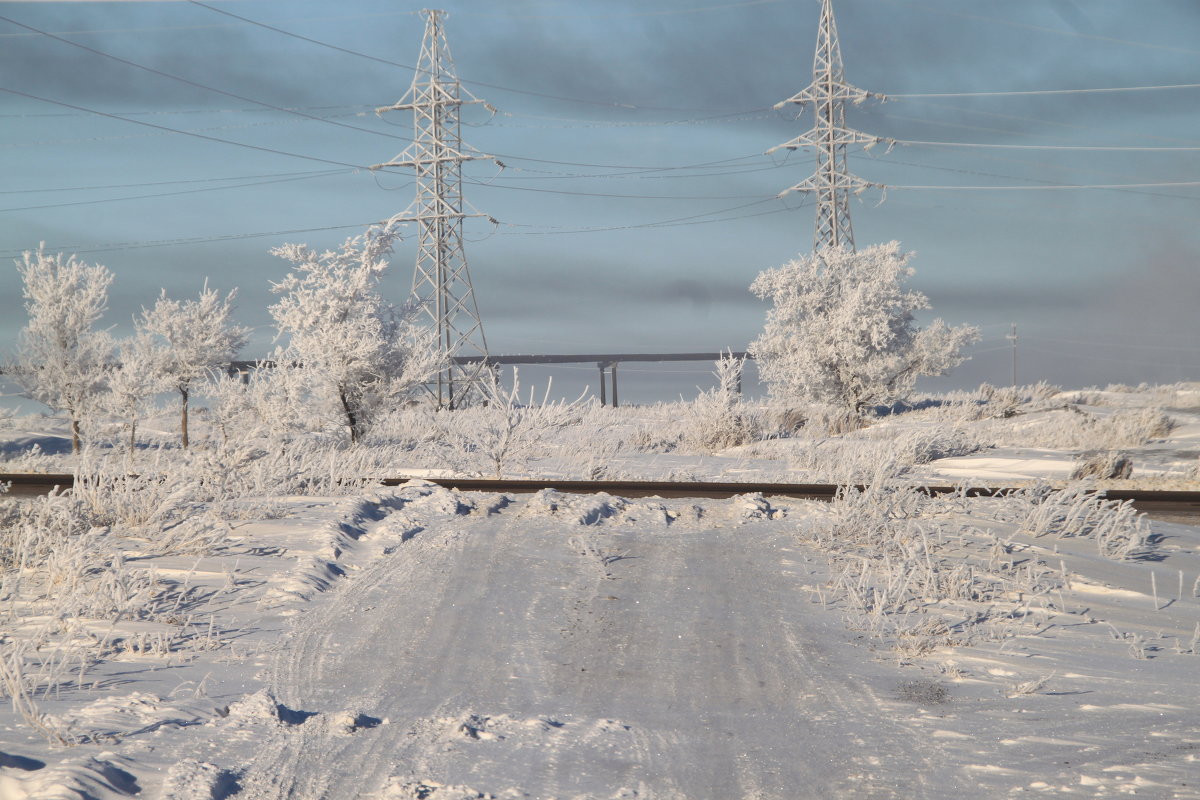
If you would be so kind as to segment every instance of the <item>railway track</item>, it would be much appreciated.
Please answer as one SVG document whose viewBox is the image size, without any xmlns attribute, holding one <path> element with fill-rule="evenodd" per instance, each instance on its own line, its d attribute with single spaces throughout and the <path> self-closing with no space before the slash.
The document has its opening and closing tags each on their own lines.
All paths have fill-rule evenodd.
<svg viewBox="0 0 1200 800">
<path fill-rule="evenodd" d="M 530 493 L 546 489 L 570 493 L 605 493 L 627 497 L 645 497 L 721 499 L 748 493 L 760 493 L 764 495 L 829 501 L 835 497 L 840 487 L 832 484 L 799 484 L 787 483 L 640 481 L 612 480 L 591 481 L 548 479 L 525 480 L 463 478 L 423 478 L 439 485 L 463 491 Z M 1103 493 L 1108 500 L 1131 501 L 1135 508 L 1156 517 L 1200 518 L 1200 491 L 1167 490 L 1163 491 L 1107 489 Z M 10 496 L 28 496 L 48 493 L 56 488 L 66 491 L 74 486 L 72 474 L 0 474 L 0 483 L 11 483 Z M 1015 490 L 1010 487 L 980 487 L 963 489 L 968 496 L 1002 496 Z M 960 487 L 941 485 L 920 486 L 921 491 L 931 494 L 946 494 L 960 491 Z M 382 485 L 394 486 L 409 481 L 408 476 L 382 479 Z"/>
</svg>

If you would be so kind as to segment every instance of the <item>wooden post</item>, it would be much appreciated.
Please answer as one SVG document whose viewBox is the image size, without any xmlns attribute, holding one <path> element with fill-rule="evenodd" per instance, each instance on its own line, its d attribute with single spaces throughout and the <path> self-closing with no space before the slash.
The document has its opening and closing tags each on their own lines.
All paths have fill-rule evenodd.
<svg viewBox="0 0 1200 800">
<path fill-rule="evenodd" d="M 611 366 L 612 396 L 612 404 L 614 408 L 619 407 L 618 394 L 617 363 L 613 363 Z"/>
<path fill-rule="evenodd" d="M 606 366 L 604 362 L 598 362 L 597 366 L 598 366 L 600 374 L 600 393 L 599 397 L 601 406 L 606 406 L 606 383 L 605 368 Z"/>
</svg>

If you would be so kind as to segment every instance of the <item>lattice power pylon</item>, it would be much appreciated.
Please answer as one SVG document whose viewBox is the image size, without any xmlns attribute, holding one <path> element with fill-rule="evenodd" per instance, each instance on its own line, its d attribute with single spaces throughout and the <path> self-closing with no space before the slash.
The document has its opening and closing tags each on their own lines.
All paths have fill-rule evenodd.
<svg viewBox="0 0 1200 800">
<path fill-rule="evenodd" d="M 484 215 L 465 213 L 462 189 L 461 165 L 467 161 L 491 158 L 473 149 L 463 148 L 460 129 L 460 107 L 465 104 L 483 102 L 469 95 L 464 101 L 444 32 L 444 10 L 423 10 L 426 22 L 420 56 L 411 87 L 397 104 L 376 109 L 377 113 L 398 110 L 412 110 L 414 123 L 414 142 L 391 161 L 371 168 L 404 167 L 415 170 L 416 196 L 413 206 L 391 219 L 418 223 L 418 248 L 411 295 L 421 306 L 436 331 L 440 348 L 448 365 L 429 385 L 440 407 L 454 408 L 478 394 L 487 367 L 485 361 L 463 366 L 453 365 L 449 359 L 455 356 L 488 356 L 487 346 L 463 247 L 462 226 L 464 217 Z"/>
<path fill-rule="evenodd" d="M 812 107 L 815 118 L 812 129 L 771 150 L 811 147 L 816 151 L 816 170 L 813 175 L 782 193 L 795 191 L 815 193 L 817 202 L 813 252 L 826 247 L 846 247 L 855 249 L 848 197 L 874 185 L 850 173 L 847 167 L 847 147 L 854 144 L 874 145 L 882 139 L 847 127 L 845 123 L 845 104 L 847 100 L 860 103 L 869 98 L 882 96 L 859 89 L 845 82 L 840 48 L 831 0 L 821 0 L 821 19 L 814 61 L 813 83 L 790 98 L 775 105 L 776 109 L 792 104 Z"/>
</svg>

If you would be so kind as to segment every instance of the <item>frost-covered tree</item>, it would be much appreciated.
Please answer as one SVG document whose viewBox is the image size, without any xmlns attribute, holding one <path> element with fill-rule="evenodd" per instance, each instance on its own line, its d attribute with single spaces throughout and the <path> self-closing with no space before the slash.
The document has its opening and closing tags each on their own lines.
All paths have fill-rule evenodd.
<svg viewBox="0 0 1200 800">
<path fill-rule="evenodd" d="M 486 373 L 482 386 L 485 403 L 466 411 L 456 412 L 440 411 L 443 429 L 441 438 L 452 442 L 456 439 L 462 453 L 477 462 L 476 468 L 490 469 L 492 477 L 499 479 L 513 466 L 524 467 L 529 460 L 549 443 L 559 437 L 565 428 L 578 423 L 585 402 L 583 393 L 574 401 L 550 401 L 551 383 L 547 385 L 541 401 L 537 402 L 532 388 L 525 403 L 521 400 L 518 370 L 514 369 L 512 387 L 506 391 L 493 373 Z"/>
<path fill-rule="evenodd" d="M 897 241 L 854 252 L 845 248 L 828 248 L 759 274 L 750 288 L 758 297 L 772 301 L 763 332 L 749 347 L 773 398 L 787 402 L 803 400 L 838 404 L 857 414 L 872 404 L 891 402 L 908 396 L 918 375 L 942 375 L 965 360 L 960 349 L 978 339 L 978 328 L 967 326 L 951 328 L 938 318 L 923 330 L 914 325 L 914 311 L 930 308 L 926 296 L 901 285 L 915 271 L 906 265 L 913 254 L 901 252 Z"/>
<path fill-rule="evenodd" d="M 46 254 L 40 246 L 36 252 L 26 251 L 16 265 L 23 281 L 23 291 L 29 322 L 21 332 L 16 359 L 8 371 L 24 390 L 24 395 L 68 416 L 70 420 L 73 452 L 79 453 L 82 422 L 94 411 L 112 361 L 113 343 L 108 332 L 93 329 L 106 309 L 108 288 L 114 276 L 102 265 L 90 265 L 72 256 Z"/>
<path fill-rule="evenodd" d="M 317 252 L 304 245 L 286 244 L 270 252 L 292 263 L 296 270 L 271 288 L 283 297 L 270 309 L 281 337 L 287 337 L 287 344 L 275 357 L 279 364 L 294 364 L 303 371 L 311 398 L 317 402 L 320 413 L 345 423 L 352 442 L 357 442 L 379 415 L 406 401 L 443 363 L 431 333 L 414 325 L 417 307 L 397 308 L 384 300 L 377 289 L 397 234 L 393 229 L 373 225 L 365 234 L 347 239 L 338 251 Z"/>
<path fill-rule="evenodd" d="M 152 309 L 144 309 L 140 319 L 136 320 L 138 330 L 155 338 L 161 351 L 159 362 L 167 384 L 179 392 L 181 400 L 181 441 L 184 448 L 189 446 L 188 416 L 190 395 L 195 384 L 214 370 L 226 368 L 247 341 L 249 329 L 230 324 L 236 288 L 222 300 L 219 292 L 209 288 L 206 280 L 198 298 L 181 302 L 167 297 L 164 290 Z"/>
<path fill-rule="evenodd" d="M 133 336 L 118 342 L 119 355 L 117 363 L 109 374 L 107 391 L 102 397 L 102 405 L 105 411 L 121 419 L 128 433 L 128 449 L 127 464 L 131 466 L 135 448 L 138 422 L 148 413 L 155 395 L 172 387 L 166 382 L 161 363 L 163 351 L 156 343 L 153 337 L 144 331 L 139 331 Z"/>
</svg>

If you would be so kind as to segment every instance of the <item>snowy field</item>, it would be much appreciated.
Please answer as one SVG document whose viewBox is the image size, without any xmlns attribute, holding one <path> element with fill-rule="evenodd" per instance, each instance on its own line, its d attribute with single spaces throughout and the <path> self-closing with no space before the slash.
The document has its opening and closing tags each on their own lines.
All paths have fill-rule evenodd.
<svg viewBox="0 0 1200 800">
<path fill-rule="evenodd" d="M 70 496 L 0 502 L 0 800 L 35 798 L 573 798 L 960 798 L 1042 794 L 1066 797 L 1200 798 L 1200 527 L 1147 518 L 1087 491 L 1100 487 L 1200 488 L 1200 384 L 1065 392 L 1043 386 L 929 397 L 858 428 L 825 411 L 687 403 L 617 409 L 569 403 L 540 410 L 498 407 L 443 414 L 415 408 L 396 414 L 356 448 L 316 432 L 278 440 L 262 425 L 252 437 L 227 408 L 196 413 L 190 451 L 179 450 L 170 414 L 144 422 L 132 453 L 119 426 L 74 457 L 65 420 L 11 414 L 0 420 L 0 471 L 72 472 L 96 476 Z M 362 476 L 446 474 L 872 483 L 829 504 L 749 495 L 721 501 L 460 493 L 417 480 L 391 490 L 363 484 Z M 926 497 L 912 488 L 926 482 L 1019 486 L 1008 498 Z"/>
</svg>

